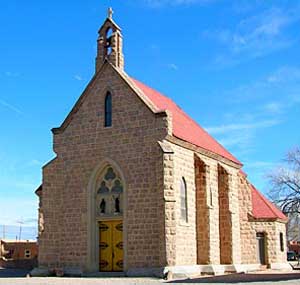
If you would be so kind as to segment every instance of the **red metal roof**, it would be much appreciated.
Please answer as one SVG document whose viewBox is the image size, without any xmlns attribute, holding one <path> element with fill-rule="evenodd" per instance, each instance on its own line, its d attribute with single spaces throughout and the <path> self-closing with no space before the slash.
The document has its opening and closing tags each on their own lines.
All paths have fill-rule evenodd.
<svg viewBox="0 0 300 285">
<path fill-rule="evenodd" d="M 278 219 L 287 220 L 288 218 L 272 203 L 266 198 L 252 185 L 251 184 L 252 196 L 252 213 L 254 217 L 254 218 L 269 219 Z"/>
<path fill-rule="evenodd" d="M 211 136 L 199 125 L 192 119 L 179 107 L 169 98 L 163 95 L 157 91 L 149 87 L 135 79 L 131 78 L 135 84 L 148 98 L 157 108 L 159 110 L 157 111 L 168 110 L 172 113 L 173 129 L 173 135 L 176 137 L 202 148 L 217 154 L 234 162 L 238 164 L 242 165 L 240 161 L 238 160 L 228 151 Z"/>
</svg>

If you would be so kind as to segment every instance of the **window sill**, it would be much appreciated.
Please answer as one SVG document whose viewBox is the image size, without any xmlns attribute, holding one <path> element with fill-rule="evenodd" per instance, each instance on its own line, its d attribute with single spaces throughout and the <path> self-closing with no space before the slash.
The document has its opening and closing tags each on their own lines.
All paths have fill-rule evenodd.
<svg viewBox="0 0 300 285">
<path fill-rule="evenodd" d="M 181 221 L 179 222 L 179 226 L 186 227 L 190 227 L 191 226 L 190 223 Z"/>
</svg>

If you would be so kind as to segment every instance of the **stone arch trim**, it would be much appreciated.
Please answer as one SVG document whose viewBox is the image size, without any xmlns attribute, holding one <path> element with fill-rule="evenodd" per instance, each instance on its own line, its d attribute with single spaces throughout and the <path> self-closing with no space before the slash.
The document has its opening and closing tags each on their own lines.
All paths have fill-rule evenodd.
<svg viewBox="0 0 300 285">
<path fill-rule="evenodd" d="M 113 160 L 109 158 L 104 158 L 94 169 L 90 177 L 87 189 L 87 252 L 86 271 L 91 272 L 99 272 L 99 257 L 98 228 L 97 224 L 95 203 L 96 195 L 96 182 L 99 177 L 108 166 L 111 166 L 119 174 L 123 184 L 123 195 L 124 199 L 123 206 L 123 233 L 124 255 L 124 271 L 128 270 L 127 269 L 127 219 L 126 215 L 127 211 L 127 185 L 124 173 L 118 163 Z"/>
</svg>

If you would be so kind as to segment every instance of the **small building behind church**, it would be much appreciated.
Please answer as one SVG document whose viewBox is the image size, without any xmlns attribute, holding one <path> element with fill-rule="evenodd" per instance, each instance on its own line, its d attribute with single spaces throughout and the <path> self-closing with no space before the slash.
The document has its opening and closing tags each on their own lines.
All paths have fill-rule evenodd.
<svg viewBox="0 0 300 285">
<path fill-rule="evenodd" d="M 5 268 L 22 268 L 31 269 L 37 265 L 38 247 L 36 241 L 30 240 L 16 240 L 0 239 L 0 267 Z"/>
<path fill-rule="evenodd" d="M 242 169 L 242 163 L 221 145 L 169 98 L 127 74 L 124 68 L 123 41 L 121 28 L 113 21 L 111 10 L 99 31 L 95 73 L 73 108 L 59 127 L 52 129 L 55 158 L 43 166 L 43 182 L 37 191 L 40 200 L 39 209 L 39 266 L 35 272 L 51 272 L 55 270 L 85 274 L 108 272 L 122 272 L 129 276 L 145 275 L 184 274 L 188 275 L 206 273 L 214 274 L 255 270 L 262 266 L 275 269 L 288 268 L 286 260 L 286 217 L 253 186 Z"/>
</svg>

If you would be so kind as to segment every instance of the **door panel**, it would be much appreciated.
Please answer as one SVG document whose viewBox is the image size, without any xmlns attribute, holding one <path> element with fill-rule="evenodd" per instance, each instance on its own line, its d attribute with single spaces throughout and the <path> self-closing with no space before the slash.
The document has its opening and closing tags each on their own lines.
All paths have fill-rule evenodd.
<svg viewBox="0 0 300 285">
<path fill-rule="evenodd" d="M 99 270 L 102 271 L 112 271 L 112 251 L 113 253 L 112 246 L 112 227 L 110 222 L 100 222 L 99 225 Z"/>
<path fill-rule="evenodd" d="M 99 271 L 123 271 L 123 225 L 122 221 L 104 221 L 99 223 Z"/>
<path fill-rule="evenodd" d="M 113 271 L 123 271 L 123 226 L 122 221 L 118 221 L 113 223 Z"/>
</svg>

